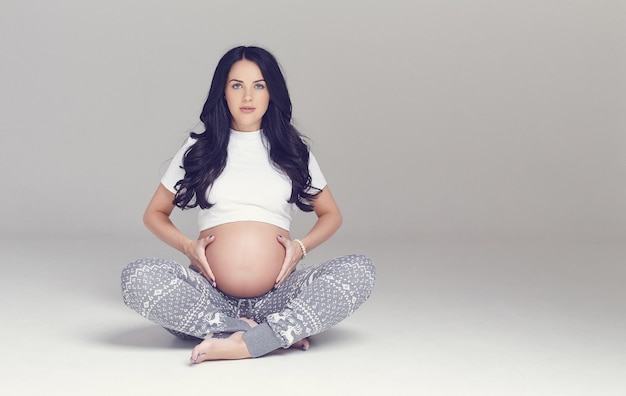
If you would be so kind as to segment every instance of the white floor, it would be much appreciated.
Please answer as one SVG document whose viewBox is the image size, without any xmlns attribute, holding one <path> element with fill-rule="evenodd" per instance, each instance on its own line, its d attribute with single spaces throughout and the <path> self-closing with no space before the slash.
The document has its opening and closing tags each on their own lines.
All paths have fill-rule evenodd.
<svg viewBox="0 0 626 396">
<path fill-rule="evenodd" d="M 356 313 L 336 327 L 313 338 L 310 351 L 285 350 L 254 360 L 210 362 L 195 366 L 187 364 L 192 343 L 177 340 L 123 305 L 119 290 L 119 274 L 124 264 L 142 256 L 180 257 L 153 239 L 133 242 L 110 239 L 60 240 L 3 240 L 0 244 L 2 311 L 2 333 L 0 395 L 213 395 L 287 394 L 300 395 L 524 395 L 626 395 L 626 246 L 602 244 L 574 244 L 553 246 L 530 244 L 393 244 L 377 242 L 364 250 L 378 265 L 379 279 L 371 299 Z M 353 253 L 337 241 L 313 254 Z"/>
</svg>

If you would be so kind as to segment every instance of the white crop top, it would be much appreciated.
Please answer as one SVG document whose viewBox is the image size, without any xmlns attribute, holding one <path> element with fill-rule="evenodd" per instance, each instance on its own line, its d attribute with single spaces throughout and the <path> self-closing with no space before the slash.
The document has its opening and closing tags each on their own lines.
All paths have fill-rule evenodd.
<svg viewBox="0 0 626 396">
<path fill-rule="evenodd" d="M 269 223 L 289 231 L 292 215 L 297 209 L 297 205 L 288 203 L 291 193 L 291 183 L 289 177 L 278 170 L 271 162 L 267 145 L 261 131 L 251 132 L 240 132 L 231 130 L 226 167 L 207 192 L 208 201 L 214 205 L 209 209 L 199 209 L 198 224 L 200 231 L 226 223 L 240 221 L 256 221 Z M 184 177 L 185 172 L 182 168 L 184 152 L 197 140 L 189 137 L 173 158 L 160 183 L 172 193 L 176 193 L 175 184 Z M 314 156 L 310 152 L 309 159 L 309 170 L 312 180 L 311 184 L 314 189 L 323 189 L 326 185 L 326 181 Z"/>
</svg>

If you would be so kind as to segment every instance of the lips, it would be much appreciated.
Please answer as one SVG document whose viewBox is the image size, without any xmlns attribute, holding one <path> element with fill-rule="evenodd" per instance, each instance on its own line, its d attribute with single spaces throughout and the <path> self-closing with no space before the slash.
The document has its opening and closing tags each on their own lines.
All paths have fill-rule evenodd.
<svg viewBox="0 0 626 396">
<path fill-rule="evenodd" d="M 242 111 L 244 113 L 252 113 L 255 109 L 255 107 L 249 106 L 242 106 L 244 107 L 240 107 L 240 111 Z"/>
</svg>

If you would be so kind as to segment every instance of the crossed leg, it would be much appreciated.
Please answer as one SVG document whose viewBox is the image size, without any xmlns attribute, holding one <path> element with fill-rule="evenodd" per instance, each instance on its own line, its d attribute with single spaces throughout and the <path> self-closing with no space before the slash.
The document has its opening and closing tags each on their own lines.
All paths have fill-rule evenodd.
<svg viewBox="0 0 626 396">
<path fill-rule="evenodd" d="M 243 331 L 232 333 L 228 338 L 211 338 L 204 340 L 193 348 L 190 359 L 190 364 L 196 364 L 210 360 L 224 360 L 243 359 L 252 357 L 243 339 Z M 308 350 L 310 345 L 308 339 L 305 338 L 291 345 L 291 348 L 299 349 L 304 351 Z M 252 320 L 247 318 L 240 318 L 252 327 L 259 325 Z"/>
</svg>

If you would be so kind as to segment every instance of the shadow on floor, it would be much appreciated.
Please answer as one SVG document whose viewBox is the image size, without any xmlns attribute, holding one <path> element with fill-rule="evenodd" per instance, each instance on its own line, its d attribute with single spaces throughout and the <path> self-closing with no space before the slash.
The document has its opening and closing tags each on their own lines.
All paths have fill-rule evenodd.
<svg viewBox="0 0 626 396">
<path fill-rule="evenodd" d="M 148 348 L 146 349 L 159 348 L 170 349 L 174 348 L 179 349 L 187 349 L 191 348 L 199 342 L 196 340 L 182 340 L 169 333 L 164 329 L 156 325 L 145 325 L 145 326 L 123 329 L 105 334 L 98 338 L 101 342 L 121 347 Z M 314 336 L 310 337 L 311 348 L 320 349 L 333 349 L 337 347 L 344 347 L 351 344 L 360 342 L 365 338 L 364 334 L 355 329 L 343 327 L 335 327 Z"/>
<path fill-rule="evenodd" d="M 177 348 L 186 349 L 193 348 L 198 342 L 194 340 L 182 340 L 176 337 L 157 325 L 146 325 L 139 327 L 124 329 L 104 335 L 100 340 L 105 343 L 122 347 L 149 348 L 149 349 L 156 348 Z"/>
</svg>

